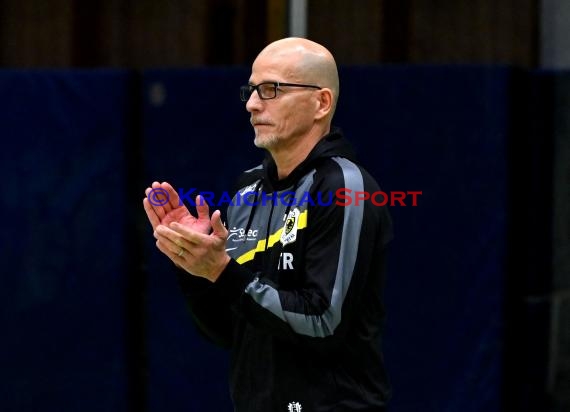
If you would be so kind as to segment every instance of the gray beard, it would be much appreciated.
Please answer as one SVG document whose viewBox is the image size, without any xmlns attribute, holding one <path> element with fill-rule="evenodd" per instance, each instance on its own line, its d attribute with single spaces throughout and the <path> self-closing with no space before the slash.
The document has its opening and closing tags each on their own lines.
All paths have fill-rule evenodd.
<svg viewBox="0 0 570 412">
<path fill-rule="evenodd" d="M 269 149 L 275 146 L 279 141 L 279 137 L 274 135 L 267 137 L 262 140 L 256 135 L 254 141 L 254 145 L 259 148 L 268 149 Z"/>
</svg>

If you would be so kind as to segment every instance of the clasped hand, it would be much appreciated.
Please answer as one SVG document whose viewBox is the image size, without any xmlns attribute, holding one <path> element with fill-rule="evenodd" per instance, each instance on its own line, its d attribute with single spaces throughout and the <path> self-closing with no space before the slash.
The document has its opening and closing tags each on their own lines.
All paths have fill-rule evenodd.
<svg viewBox="0 0 570 412">
<path fill-rule="evenodd" d="M 208 205 L 201 196 L 196 196 L 196 203 L 197 217 L 193 216 L 185 205 L 180 200 L 178 194 L 171 185 L 166 182 L 153 182 L 152 186 L 145 190 L 146 196 L 143 200 L 144 209 L 151 224 L 158 249 L 178 266 L 195 276 L 203 277 L 213 282 L 217 279 L 229 262 L 230 258 L 225 249 L 228 232 L 221 220 L 221 214 L 219 210 L 214 211 L 210 218 Z M 155 189 L 163 189 L 168 195 L 164 204 L 149 200 L 149 195 Z"/>
</svg>

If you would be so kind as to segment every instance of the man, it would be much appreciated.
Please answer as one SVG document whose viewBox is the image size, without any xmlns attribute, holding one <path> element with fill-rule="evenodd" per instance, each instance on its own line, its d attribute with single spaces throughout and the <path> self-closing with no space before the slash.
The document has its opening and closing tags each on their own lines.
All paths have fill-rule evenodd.
<svg viewBox="0 0 570 412">
<path fill-rule="evenodd" d="M 380 190 L 373 178 L 356 163 L 349 145 L 339 130 L 330 128 L 339 93 L 338 73 L 333 56 L 321 45 L 302 38 L 286 38 L 268 45 L 254 61 L 248 85 L 241 90 L 255 133 L 255 145 L 266 150 L 268 155 L 262 165 L 244 173 L 239 180 L 233 204 L 228 207 L 228 231 L 222 222 L 220 211 L 214 211 L 210 218 L 208 207 L 197 197 L 197 217 L 192 216 L 169 184 L 155 182 L 145 191 L 148 197 L 154 188 L 169 192 L 170 203 L 159 207 L 144 199 L 144 208 L 153 227 L 157 248 L 181 268 L 179 281 L 199 330 L 210 340 L 231 350 L 230 382 L 232 398 L 237 412 L 298 411 L 322 412 L 365 411 L 383 411 L 390 393 L 381 352 L 381 332 L 384 313 L 382 297 L 386 247 L 391 238 L 391 221 L 387 210 L 357 198 L 356 192 L 374 192 Z"/>
</svg>

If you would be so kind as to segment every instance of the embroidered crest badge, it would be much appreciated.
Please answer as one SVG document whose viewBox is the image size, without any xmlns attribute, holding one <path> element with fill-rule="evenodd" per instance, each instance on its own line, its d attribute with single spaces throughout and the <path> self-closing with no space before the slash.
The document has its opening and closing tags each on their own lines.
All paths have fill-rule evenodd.
<svg viewBox="0 0 570 412">
<path fill-rule="evenodd" d="M 291 210 L 285 219 L 285 222 L 280 239 L 281 244 L 284 246 L 288 244 L 292 243 L 296 241 L 297 232 L 299 220 L 300 212 L 298 208 Z"/>
</svg>

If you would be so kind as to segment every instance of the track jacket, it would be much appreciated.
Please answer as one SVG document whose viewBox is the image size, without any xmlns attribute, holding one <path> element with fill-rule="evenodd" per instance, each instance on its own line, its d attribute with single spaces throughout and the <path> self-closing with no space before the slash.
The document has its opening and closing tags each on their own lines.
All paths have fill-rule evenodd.
<svg viewBox="0 0 570 412">
<path fill-rule="evenodd" d="M 232 260 L 215 283 L 183 273 L 179 274 L 179 281 L 199 330 L 211 341 L 231 350 L 230 389 L 236 412 L 382 412 L 390 391 L 381 351 L 381 335 L 384 312 L 382 296 L 387 242 L 392 238 L 391 220 L 387 209 L 362 200 L 356 201 L 355 192 L 375 192 L 381 190 L 374 179 L 355 162 L 350 145 L 336 129 L 319 142 L 306 159 L 286 179 L 278 180 L 275 164 L 269 156 L 260 166 L 244 173 L 238 181 L 238 189 L 227 212 L 229 235 L 226 246 Z"/>
</svg>

